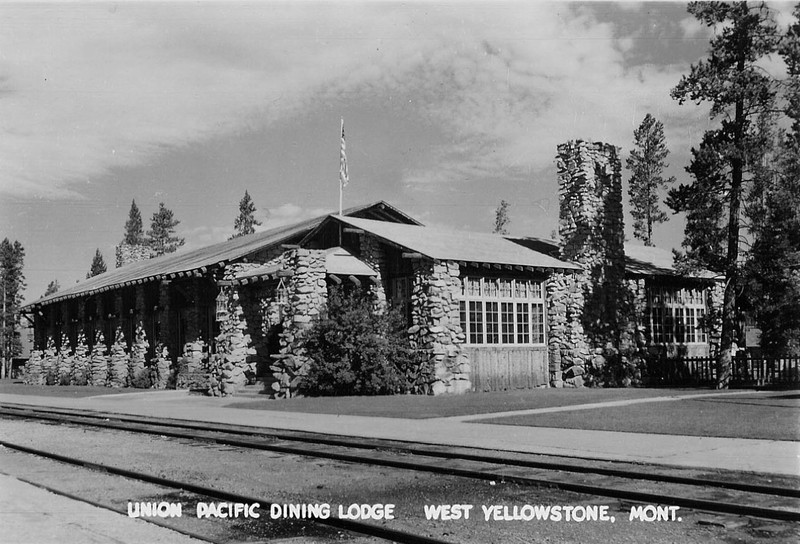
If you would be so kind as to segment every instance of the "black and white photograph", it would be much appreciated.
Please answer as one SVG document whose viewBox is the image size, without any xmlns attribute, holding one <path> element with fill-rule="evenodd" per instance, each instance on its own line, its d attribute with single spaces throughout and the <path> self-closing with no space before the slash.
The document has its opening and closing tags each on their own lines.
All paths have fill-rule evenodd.
<svg viewBox="0 0 800 544">
<path fill-rule="evenodd" d="M 0 542 L 11 544 L 610 544 L 792 544 L 800 541 L 800 2 L 695 1 L 285 0 L 43 1 L 0 1 Z"/>
</svg>

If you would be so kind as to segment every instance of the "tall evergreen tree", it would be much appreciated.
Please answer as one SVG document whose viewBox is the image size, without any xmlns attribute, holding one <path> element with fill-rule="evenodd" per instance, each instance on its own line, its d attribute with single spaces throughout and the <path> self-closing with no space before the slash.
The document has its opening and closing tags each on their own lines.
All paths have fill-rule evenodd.
<svg viewBox="0 0 800 544">
<path fill-rule="evenodd" d="M 673 210 L 702 215 L 697 205 L 707 204 L 712 197 L 722 205 L 720 212 L 703 221 L 702 231 L 713 234 L 714 226 L 707 221 L 717 221 L 724 217 L 724 248 L 721 254 L 721 267 L 725 277 L 725 288 L 721 314 L 722 326 L 719 350 L 717 357 L 717 388 L 727 388 L 731 374 L 732 348 L 735 342 L 737 310 L 737 291 L 740 286 L 740 271 L 739 266 L 742 199 L 745 184 L 752 179 L 752 166 L 762 160 L 764 152 L 762 131 L 758 130 L 758 120 L 773 109 L 775 93 L 773 81 L 757 63 L 776 50 L 778 38 L 775 25 L 765 4 L 750 6 L 745 2 L 691 2 L 687 10 L 707 26 L 714 28 L 715 34 L 710 43 L 709 57 L 692 65 L 690 74 L 683 76 L 671 95 L 682 104 L 688 100 L 711 103 L 710 117 L 720 121 L 719 128 L 706 131 L 699 149 L 693 149 L 692 165 L 687 169 L 695 177 L 695 183 L 671 190 L 669 203 Z M 703 258 L 696 248 L 699 221 L 687 221 L 687 234 L 684 244 L 695 257 Z M 699 195 L 701 190 L 709 191 L 704 198 Z"/>
<path fill-rule="evenodd" d="M 508 235 L 507 225 L 511 222 L 509 215 L 509 203 L 502 199 L 495 211 L 495 224 L 493 232 L 494 234 Z"/>
<path fill-rule="evenodd" d="M 640 125 L 634 132 L 634 147 L 626 161 L 626 166 L 631 172 L 628 194 L 630 199 L 631 211 L 634 221 L 634 236 L 643 241 L 646 246 L 653 246 L 653 225 L 667 221 L 668 215 L 660 209 L 658 191 L 675 181 L 674 176 L 664 180 L 662 174 L 667 165 L 665 161 L 669 153 L 665 141 L 663 124 L 648 113 Z"/>
<path fill-rule="evenodd" d="M 263 224 L 255 218 L 256 208 L 247 190 L 244 195 L 239 204 L 239 214 L 235 220 L 234 226 L 235 232 L 230 239 L 254 233 L 256 226 Z"/>
<path fill-rule="evenodd" d="M 6 237 L 0 244 L 0 285 L 2 300 L 2 309 L 0 335 L 0 379 L 9 376 L 12 358 L 20 354 L 22 349 L 20 337 L 20 308 L 23 301 L 23 292 L 26 286 L 23 271 L 25 251 L 20 242 L 16 241 L 12 242 Z"/>
<path fill-rule="evenodd" d="M 124 239 L 124 243 L 131 245 L 139 245 L 145 242 L 142 217 L 134 198 L 129 213 L 129 217 L 125 224 Z"/>
<path fill-rule="evenodd" d="M 98 248 L 93 258 L 90 269 L 86 276 L 87 279 L 98 275 L 107 272 L 107 266 L 105 262 L 102 254 Z"/>
<path fill-rule="evenodd" d="M 753 241 L 745 271 L 747 308 L 752 312 L 761 331 L 761 347 L 765 355 L 779 357 L 800 354 L 800 3 L 794 9 L 795 21 L 781 41 L 779 52 L 787 67 L 788 78 L 784 87 L 785 91 L 784 110 L 791 123 L 790 129 L 777 138 L 776 154 L 762 164 L 762 174 L 751 191 L 746 213 L 750 221 L 750 231 Z"/>
<path fill-rule="evenodd" d="M 43 296 L 44 297 L 54 294 L 59 291 L 60 287 L 60 283 L 57 279 L 50 281 Z"/>
<path fill-rule="evenodd" d="M 175 233 L 175 228 L 180 222 L 174 218 L 173 211 L 165 207 L 163 201 L 159 205 L 159 210 L 152 215 L 151 228 L 147 233 L 149 238 L 149 242 L 159 256 L 168 253 L 176 251 L 178 247 L 182 246 L 185 240 L 174 235 Z"/>
</svg>

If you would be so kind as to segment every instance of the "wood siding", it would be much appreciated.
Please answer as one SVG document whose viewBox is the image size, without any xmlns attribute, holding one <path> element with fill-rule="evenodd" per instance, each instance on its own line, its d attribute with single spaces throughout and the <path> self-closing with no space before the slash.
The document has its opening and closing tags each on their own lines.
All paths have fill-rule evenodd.
<svg viewBox="0 0 800 544">
<path fill-rule="evenodd" d="M 511 390 L 516 389 L 529 389 L 548 385 L 548 360 L 546 347 L 498 347 L 494 348 L 482 347 L 465 347 L 464 350 L 470 359 L 472 372 L 471 377 L 474 391 L 478 392 Z"/>
</svg>

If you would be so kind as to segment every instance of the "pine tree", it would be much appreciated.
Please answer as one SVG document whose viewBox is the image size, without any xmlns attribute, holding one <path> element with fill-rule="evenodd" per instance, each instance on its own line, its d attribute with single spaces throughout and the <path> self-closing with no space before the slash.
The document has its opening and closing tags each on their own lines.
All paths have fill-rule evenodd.
<svg viewBox="0 0 800 544">
<path fill-rule="evenodd" d="M 664 222 L 669 218 L 659 207 L 658 191 L 675 181 L 674 176 L 664 180 L 662 174 L 667 165 L 665 161 L 669 151 L 666 146 L 662 123 L 648 113 L 640 125 L 634 132 L 634 147 L 625 163 L 631 174 L 628 193 L 631 206 L 631 214 L 634 220 L 634 236 L 643 241 L 646 246 L 653 246 L 653 225 Z"/>
<path fill-rule="evenodd" d="M 684 76 L 670 94 L 682 104 L 688 100 L 711 103 L 710 117 L 721 122 L 718 128 L 707 131 L 699 149 L 693 149 L 693 161 L 688 170 L 695 178 L 695 183 L 670 190 L 670 205 L 674 211 L 702 214 L 697 205 L 716 199 L 723 207 L 708 220 L 725 220 L 721 269 L 725 276 L 720 347 L 717 357 L 717 388 L 727 388 L 730 378 L 737 312 L 737 291 L 740 287 L 739 252 L 743 192 L 745 183 L 750 182 L 753 164 L 758 164 L 764 154 L 762 134 L 757 127 L 759 119 L 773 108 L 775 93 L 773 81 L 757 63 L 775 51 L 777 46 L 777 31 L 765 4 L 749 7 L 746 2 L 727 3 L 717 2 L 691 2 L 687 10 L 704 24 L 715 29 L 716 34 L 711 40 L 709 58 L 693 64 L 689 75 Z M 697 242 L 696 222 L 687 221 L 687 235 L 684 246 Z M 713 233 L 714 225 L 705 222 L 702 231 Z M 704 199 L 699 196 L 699 187 L 708 192 Z M 689 249 L 697 254 L 697 246 L 689 245 Z"/>
<path fill-rule="evenodd" d="M 22 245 L 17 241 L 12 242 L 6 237 L 0 244 L 0 295 L 2 299 L 2 311 L 0 327 L 0 379 L 9 376 L 12 358 L 20 354 L 22 349 L 20 337 L 20 308 L 23 301 L 23 292 L 26 286 L 23 271 L 25 251 Z"/>
<path fill-rule="evenodd" d="M 506 226 L 511 222 L 508 211 L 510 206 L 508 202 L 502 199 L 495 211 L 495 224 L 493 232 L 496 234 L 507 235 L 508 233 Z"/>
<path fill-rule="evenodd" d="M 60 287 L 60 283 L 57 279 L 50 281 L 43 296 L 44 297 L 46 297 L 59 291 Z"/>
<path fill-rule="evenodd" d="M 129 213 L 129 217 L 125 224 L 124 239 L 124 243 L 131 245 L 140 245 L 145 242 L 142 217 L 134 199 L 133 199 Z"/>
<path fill-rule="evenodd" d="M 775 156 L 763 162 L 761 175 L 750 193 L 746 210 L 753 242 L 745 269 L 747 305 L 761 330 L 761 349 L 766 356 L 783 357 L 800 353 L 800 4 L 794 10 L 795 21 L 781 41 L 779 52 L 787 67 L 788 79 L 785 86 L 785 113 L 791 123 L 789 130 L 778 136 Z"/>
<path fill-rule="evenodd" d="M 101 252 L 98 247 L 95 254 L 89 271 L 86 276 L 87 279 L 98 275 L 107 272 L 107 267 Z"/>
<path fill-rule="evenodd" d="M 249 194 L 246 190 L 244 195 L 239 204 L 239 214 L 235 220 L 234 226 L 235 232 L 230 239 L 254 233 L 256 227 L 262 224 L 259 220 L 255 219 L 256 208 Z"/>
<path fill-rule="evenodd" d="M 175 228 L 180 222 L 174 219 L 173 211 L 165 207 L 163 201 L 159 205 L 159 210 L 152 215 L 151 228 L 147 233 L 150 245 L 154 248 L 158 256 L 176 251 L 178 247 L 183 246 L 185 239 L 174 236 Z"/>
</svg>

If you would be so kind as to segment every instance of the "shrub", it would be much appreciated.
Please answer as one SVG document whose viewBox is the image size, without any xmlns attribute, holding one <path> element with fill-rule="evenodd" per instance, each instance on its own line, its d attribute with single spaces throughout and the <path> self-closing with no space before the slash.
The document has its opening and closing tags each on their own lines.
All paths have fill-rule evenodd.
<svg viewBox="0 0 800 544">
<path fill-rule="evenodd" d="M 305 333 L 305 346 L 310 360 L 300 386 L 302 392 L 313 395 L 369 395 L 420 392 L 425 376 L 423 360 L 409 343 L 402 321 L 396 312 L 375 313 L 374 300 L 369 294 L 358 291 L 347 293 L 340 288 L 333 288 L 329 293 L 327 313 Z"/>
</svg>

